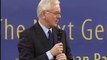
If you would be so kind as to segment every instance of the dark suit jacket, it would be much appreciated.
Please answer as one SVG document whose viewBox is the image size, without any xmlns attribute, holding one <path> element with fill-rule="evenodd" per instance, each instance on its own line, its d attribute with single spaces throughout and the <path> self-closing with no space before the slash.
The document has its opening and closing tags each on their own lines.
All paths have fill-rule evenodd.
<svg viewBox="0 0 107 60">
<path fill-rule="evenodd" d="M 36 23 L 35 25 L 30 28 L 27 29 L 21 33 L 20 34 L 18 46 L 19 54 L 19 60 L 48 60 L 48 58 L 46 54 L 46 52 L 50 50 L 52 47 L 52 46 L 49 42 L 44 32 L 40 26 L 39 23 Z M 62 31 L 62 36 L 61 41 L 63 44 L 64 49 L 64 53 L 66 54 L 68 60 L 72 60 L 72 57 L 70 48 L 69 48 L 67 40 L 65 31 Z M 57 38 L 58 28 L 53 28 L 53 30 L 54 40 L 57 41 Z"/>
</svg>

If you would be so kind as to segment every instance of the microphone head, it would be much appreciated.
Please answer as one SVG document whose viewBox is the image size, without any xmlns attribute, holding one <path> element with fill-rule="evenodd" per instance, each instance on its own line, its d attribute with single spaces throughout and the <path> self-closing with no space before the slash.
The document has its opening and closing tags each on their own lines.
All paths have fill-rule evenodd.
<svg viewBox="0 0 107 60">
<path fill-rule="evenodd" d="M 57 41 L 58 43 L 61 42 L 62 35 L 62 31 L 63 30 L 59 29 L 57 35 Z"/>
</svg>

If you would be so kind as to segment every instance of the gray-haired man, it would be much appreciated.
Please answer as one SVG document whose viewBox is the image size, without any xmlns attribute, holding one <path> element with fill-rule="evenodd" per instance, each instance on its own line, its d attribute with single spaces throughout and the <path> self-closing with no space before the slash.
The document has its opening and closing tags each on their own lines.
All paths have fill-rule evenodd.
<svg viewBox="0 0 107 60">
<path fill-rule="evenodd" d="M 59 6 L 60 2 L 57 0 L 41 0 L 39 4 L 38 5 L 37 11 L 37 15 L 39 19 L 37 23 L 33 26 L 27 29 L 21 33 L 20 34 L 19 42 L 18 46 L 19 52 L 19 60 L 73 60 L 72 58 L 71 51 L 68 44 L 65 31 L 61 30 L 56 27 L 58 22 L 61 17 L 60 12 L 61 14 L 60 8 L 60 4 Z M 57 40 L 58 36 L 59 31 L 61 31 L 61 35 L 60 39 L 61 38 L 60 42 L 58 43 L 59 40 L 58 39 Z M 49 39 L 51 35 L 51 42 L 50 43 Z M 48 32 L 49 30 L 51 34 L 50 36 Z"/>
</svg>

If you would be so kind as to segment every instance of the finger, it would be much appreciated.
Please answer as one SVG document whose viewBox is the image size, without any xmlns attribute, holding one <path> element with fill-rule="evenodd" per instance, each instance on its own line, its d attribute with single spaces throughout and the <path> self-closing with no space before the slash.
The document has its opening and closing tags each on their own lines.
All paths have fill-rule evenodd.
<svg viewBox="0 0 107 60">
<path fill-rule="evenodd" d="M 57 57 L 61 56 L 65 56 L 65 57 L 67 56 L 63 53 L 59 54 L 58 53 Z"/>
<path fill-rule="evenodd" d="M 61 60 L 66 60 L 66 57 L 62 55 L 60 55 L 56 57 L 58 58 L 56 59 Z"/>
<path fill-rule="evenodd" d="M 57 48 L 62 51 L 63 49 L 63 47 L 61 47 Z"/>
<path fill-rule="evenodd" d="M 61 58 L 60 57 L 56 57 L 56 60 L 60 60 Z"/>
<path fill-rule="evenodd" d="M 63 51 L 63 48 L 58 48 L 58 51 L 61 52 Z"/>
<path fill-rule="evenodd" d="M 63 43 L 56 43 L 60 46 L 63 46 Z"/>
<path fill-rule="evenodd" d="M 66 57 L 62 56 L 61 55 L 58 59 L 62 60 L 66 60 Z"/>
<path fill-rule="evenodd" d="M 63 46 L 59 46 L 59 48 L 63 48 Z"/>
</svg>

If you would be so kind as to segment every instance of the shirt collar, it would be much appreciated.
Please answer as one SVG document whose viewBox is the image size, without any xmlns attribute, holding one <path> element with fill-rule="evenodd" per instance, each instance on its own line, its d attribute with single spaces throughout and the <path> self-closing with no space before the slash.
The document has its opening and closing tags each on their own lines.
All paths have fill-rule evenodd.
<svg viewBox="0 0 107 60">
<path fill-rule="evenodd" d="M 39 23 L 41 27 L 45 33 L 48 38 L 48 34 L 47 34 L 49 30 L 52 32 L 52 28 L 50 29 L 49 29 L 46 27 L 39 21 Z"/>
</svg>

